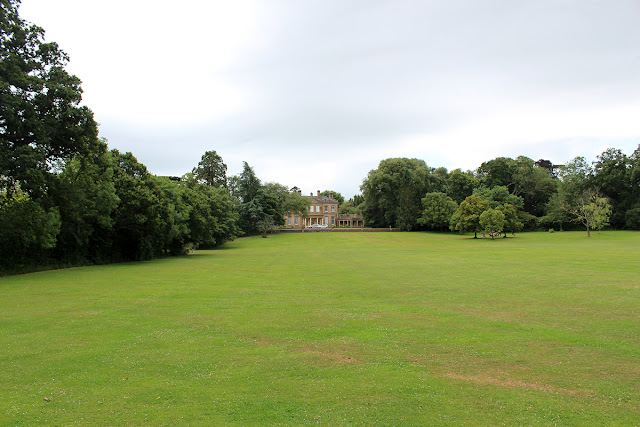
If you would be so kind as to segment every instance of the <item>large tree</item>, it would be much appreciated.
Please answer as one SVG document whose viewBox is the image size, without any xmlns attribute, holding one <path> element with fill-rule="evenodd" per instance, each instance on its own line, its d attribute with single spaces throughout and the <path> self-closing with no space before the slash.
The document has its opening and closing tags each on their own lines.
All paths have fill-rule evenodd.
<svg viewBox="0 0 640 427">
<path fill-rule="evenodd" d="M 489 202 L 477 196 L 471 195 L 466 198 L 459 206 L 457 211 L 453 215 L 451 219 L 450 226 L 451 230 L 456 230 L 462 233 L 470 231 L 474 231 L 474 238 L 477 238 L 477 232 L 482 231 L 482 228 L 480 224 L 480 217 L 484 211 L 490 208 Z"/>
<path fill-rule="evenodd" d="M 596 162 L 594 162 L 593 175 L 591 179 L 591 187 L 598 190 L 601 194 L 609 200 L 612 206 L 611 225 L 617 228 L 621 228 L 625 226 L 625 217 L 627 210 L 632 209 L 635 203 L 638 203 L 638 199 L 634 197 L 634 192 L 638 193 L 637 186 L 634 190 L 633 175 L 633 159 L 628 157 L 618 149 L 609 148 L 599 155 Z"/>
<path fill-rule="evenodd" d="M 46 191 L 51 176 L 50 171 L 60 162 L 67 161 L 75 155 L 88 152 L 98 142 L 97 125 L 90 110 L 80 105 L 82 92 L 80 79 L 66 72 L 68 57 L 55 43 L 45 43 L 44 30 L 21 19 L 18 14 L 19 0 L 1 0 L 0 5 L 0 176 L 4 176 L 5 188 L 12 192 L 13 183 L 19 183 L 21 190 L 32 196 L 41 197 Z"/>
<path fill-rule="evenodd" d="M 208 186 L 221 188 L 227 186 L 227 176 L 226 178 L 227 166 L 215 150 L 205 152 L 197 166 L 192 172 L 196 180 L 201 183 L 208 185 Z"/>
<path fill-rule="evenodd" d="M 444 193 L 436 192 L 432 192 L 426 194 L 422 201 L 422 205 L 423 209 L 422 216 L 418 219 L 418 223 L 428 228 L 442 231 L 449 226 L 450 220 L 452 216 L 456 211 L 458 207 L 457 203 Z"/>
<path fill-rule="evenodd" d="M 513 176 L 514 182 L 514 188 L 513 193 L 523 198 L 523 204 L 520 208 L 529 213 L 538 217 L 544 215 L 545 206 L 556 191 L 558 181 L 549 169 L 541 166 L 537 166 L 538 163 L 529 158 L 520 155 L 515 162 L 515 172 Z"/>
<path fill-rule="evenodd" d="M 459 169 L 456 169 L 449 174 L 446 184 L 446 192 L 452 199 L 458 203 L 461 203 L 466 197 L 471 196 L 473 192 L 480 184 L 479 180 L 470 172 L 463 172 Z"/>
<path fill-rule="evenodd" d="M 565 208 L 574 221 L 583 224 L 586 228 L 588 237 L 590 237 L 590 233 L 592 229 L 601 229 L 609 224 L 612 209 L 608 199 L 596 191 L 591 189 L 587 189 L 573 199 L 571 204 L 566 204 Z"/>
<path fill-rule="evenodd" d="M 371 170 L 361 186 L 364 198 L 364 206 L 363 213 L 366 224 L 376 227 L 395 227 L 409 231 L 417 226 L 417 221 L 422 211 L 421 201 L 425 194 L 432 189 L 434 179 L 431 175 L 433 171 L 423 160 L 403 158 L 392 158 L 381 161 L 377 169 Z"/>
<path fill-rule="evenodd" d="M 491 188 L 495 186 L 504 186 L 508 188 L 509 192 L 513 192 L 515 188 L 515 180 L 514 176 L 517 171 L 517 163 L 513 158 L 499 157 L 485 162 L 484 161 L 477 170 L 477 174 L 481 184 L 486 187 Z"/>
<path fill-rule="evenodd" d="M 493 240 L 495 234 L 502 232 L 504 228 L 505 218 L 504 213 L 497 209 L 489 208 L 482 213 L 479 218 L 479 225 L 482 230 L 486 234 L 490 235 Z"/>
</svg>

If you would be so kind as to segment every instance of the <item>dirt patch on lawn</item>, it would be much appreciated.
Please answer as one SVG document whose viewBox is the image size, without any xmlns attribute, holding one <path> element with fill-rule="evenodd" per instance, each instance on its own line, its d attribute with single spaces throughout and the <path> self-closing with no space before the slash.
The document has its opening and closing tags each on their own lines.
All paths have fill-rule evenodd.
<svg viewBox="0 0 640 427">
<path fill-rule="evenodd" d="M 351 357 L 342 352 L 333 352 L 323 351 L 316 349 L 306 348 L 302 348 L 297 350 L 301 353 L 308 354 L 317 356 L 323 360 L 327 362 L 341 364 L 347 364 L 358 363 L 358 360 Z"/>
<path fill-rule="evenodd" d="M 591 396 L 595 394 L 591 391 L 560 388 L 545 384 L 541 384 L 536 382 L 528 382 L 516 379 L 511 379 L 507 378 L 503 379 L 477 374 L 467 374 L 447 373 L 443 376 L 450 379 L 484 385 L 491 385 L 512 388 L 528 389 L 558 394 L 574 396 Z"/>
</svg>

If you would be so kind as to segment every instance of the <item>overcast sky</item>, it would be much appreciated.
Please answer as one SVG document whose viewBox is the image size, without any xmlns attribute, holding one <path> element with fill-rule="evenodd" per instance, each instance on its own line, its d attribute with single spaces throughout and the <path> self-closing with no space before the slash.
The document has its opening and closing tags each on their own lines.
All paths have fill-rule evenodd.
<svg viewBox="0 0 640 427">
<path fill-rule="evenodd" d="M 20 16 L 46 29 L 46 40 L 57 42 L 72 58 L 67 70 L 83 80 L 83 103 L 91 108 L 110 147 L 131 152 L 155 174 L 180 176 L 192 170 L 206 150 L 216 150 L 228 165 L 228 175 L 239 173 L 245 160 L 253 167 L 260 179 L 300 187 L 306 193 L 333 188 L 348 197 L 358 193 L 362 180 L 383 159 L 391 157 L 417 157 L 436 167 L 475 169 L 484 161 L 500 156 L 542 158 L 561 164 L 581 154 L 591 160 L 609 146 L 630 154 L 640 143 L 640 2 L 636 0 L 429 0 L 402 1 L 348 0 L 181 0 L 22 0 Z"/>
</svg>

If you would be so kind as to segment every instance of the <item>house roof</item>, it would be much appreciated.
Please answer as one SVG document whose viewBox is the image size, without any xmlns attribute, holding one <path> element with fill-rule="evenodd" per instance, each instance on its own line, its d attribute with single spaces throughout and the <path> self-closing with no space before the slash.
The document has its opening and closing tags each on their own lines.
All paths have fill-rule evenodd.
<svg viewBox="0 0 640 427">
<path fill-rule="evenodd" d="M 313 203 L 335 204 L 338 204 L 338 200 L 330 198 L 326 196 L 304 196 L 306 197 L 310 197 Z"/>
</svg>

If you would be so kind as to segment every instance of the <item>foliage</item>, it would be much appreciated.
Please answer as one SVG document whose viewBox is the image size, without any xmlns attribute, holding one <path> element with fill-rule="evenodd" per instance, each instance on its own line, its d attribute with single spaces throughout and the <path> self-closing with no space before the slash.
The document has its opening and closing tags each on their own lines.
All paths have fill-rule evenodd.
<svg viewBox="0 0 640 427">
<path fill-rule="evenodd" d="M 447 181 L 446 188 L 447 188 L 446 192 L 452 199 L 458 203 L 460 203 L 467 197 L 473 194 L 473 191 L 480 186 L 479 180 L 470 172 L 462 172 L 459 168 L 450 173 Z"/>
<path fill-rule="evenodd" d="M 587 236 L 590 237 L 590 229 L 596 229 L 600 230 L 609 224 L 609 220 L 611 213 L 611 207 L 607 198 L 603 197 L 597 192 L 593 190 L 587 189 L 582 192 L 579 196 L 574 199 L 572 204 L 566 204 L 565 208 L 569 214 L 573 217 L 573 220 L 582 224 L 587 228 Z"/>
<path fill-rule="evenodd" d="M 403 158 L 394 158 L 381 161 L 377 169 L 371 170 L 361 186 L 363 192 L 364 202 L 363 213 L 365 221 L 368 225 L 375 227 L 394 227 L 409 231 L 417 226 L 417 220 L 421 215 L 422 210 L 421 201 L 425 194 L 431 189 L 434 179 L 431 175 L 433 170 L 423 160 Z"/>
<path fill-rule="evenodd" d="M 625 215 L 625 224 L 626 228 L 636 230 L 640 230 L 640 206 L 636 206 L 628 210 Z"/>
<path fill-rule="evenodd" d="M 227 166 L 219 155 L 218 155 L 215 150 L 205 152 L 197 166 L 192 172 L 196 180 L 201 183 L 213 187 L 226 188 L 227 184 L 227 178 L 226 176 Z"/>
<path fill-rule="evenodd" d="M 444 193 L 434 192 L 426 194 L 422 201 L 422 205 L 423 209 L 422 216 L 418 219 L 418 223 L 430 229 L 434 230 L 434 229 L 442 231 L 448 227 L 452 216 L 456 211 L 458 207 L 457 203 Z"/>
<path fill-rule="evenodd" d="M 493 240 L 495 234 L 503 231 L 505 223 L 505 216 L 503 212 L 497 209 L 489 208 L 482 213 L 479 218 L 479 224 L 484 233 L 490 235 Z"/>
<path fill-rule="evenodd" d="M 499 157 L 485 162 L 483 162 L 477 170 L 477 175 L 480 181 L 480 184 L 488 188 L 492 188 L 496 186 L 505 186 L 511 194 L 515 188 L 515 180 L 514 176 L 517 172 L 518 168 L 516 161 L 510 158 L 503 157 Z"/>
<path fill-rule="evenodd" d="M 360 195 L 356 195 L 342 204 L 339 205 L 339 214 L 362 214 L 362 210 L 364 206 L 364 197 Z"/>
<path fill-rule="evenodd" d="M 640 195 L 638 190 L 639 186 L 638 182 L 634 187 L 633 178 L 634 169 L 633 159 L 628 157 L 618 149 L 609 148 L 602 153 L 593 164 L 593 177 L 591 178 L 590 187 L 597 190 L 610 201 L 612 210 L 611 215 L 611 225 L 617 228 L 623 228 L 626 224 L 626 219 L 625 215 L 627 210 L 631 209 L 637 200 L 634 196 Z"/>
<path fill-rule="evenodd" d="M 297 192 L 291 192 L 287 193 L 282 205 L 282 211 L 286 214 L 290 214 L 300 216 L 306 219 L 309 215 L 309 206 L 311 203 L 311 199 L 307 197 L 302 196 Z"/>
<path fill-rule="evenodd" d="M 230 187 L 231 193 L 236 200 L 238 216 L 238 230 L 241 235 L 253 235 L 262 233 L 261 229 L 265 222 L 272 222 L 276 227 L 284 224 L 284 210 L 286 205 L 291 199 L 286 187 L 276 183 L 268 183 L 263 185 L 247 162 L 243 162 L 243 172 L 230 180 Z"/>
<path fill-rule="evenodd" d="M 9 190 L 14 182 L 19 184 L 22 191 L 37 199 L 45 194 L 50 178 L 50 170 L 57 162 L 67 160 L 75 155 L 88 152 L 97 141 L 97 125 L 93 118 L 93 113 L 86 107 L 80 106 L 82 90 L 79 79 L 64 70 L 69 58 L 55 43 L 44 43 L 44 30 L 21 19 L 18 14 L 19 2 L 4 0 L 0 5 L 0 175 L 6 178 Z"/>
<path fill-rule="evenodd" d="M 268 215 L 264 215 L 263 218 L 257 221 L 257 228 L 263 237 L 267 237 L 267 233 L 268 233 L 274 229 L 276 225 L 274 221 L 272 216 Z"/>
<path fill-rule="evenodd" d="M 490 207 L 495 208 L 506 203 L 510 204 L 517 209 L 522 209 L 524 202 L 521 197 L 511 194 L 506 186 L 496 186 L 491 188 L 485 187 L 481 187 L 474 190 L 473 195 L 481 198 L 489 202 Z"/>
<path fill-rule="evenodd" d="M 517 231 L 523 229 L 523 223 L 520 218 L 516 209 L 513 205 L 509 203 L 504 204 L 499 206 L 495 209 L 500 212 L 504 215 L 504 224 L 502 229 L 505 231 L 504 237 L 506 238 L 507 236 L 506 232 L 509 231 L 513 234 Z"/>
<path fill-rule="evenodd" d="M 536 216 L 543 216 L 545 205 L 556 191 L 558 180 L 552 175 L 552 171 L 544 167 L 537 166 L 535 162 L 531 159 L 520 155 L 516 160 L 516 169 L 513 177 L 515 185 L 514 186 L 513 194 L 521 197 L 524 203 L 518 208 Z"/>
<path fill-rule="evenodd" d="M 19 190 L 10 194 L 0 194 L 0 271 L 15 271 L 21 266 L 29 266 L 39 263 L 46 263 L 48 259 L 48 251 L 54 247 L 56 242 L 56 237 L 60 229 L 60 216 L 57 209 L 46 210 L 26 194 Z"/>
<path fill-rule="evenodd" d="M 452 230 L 456 230 L 462 233 L 470 231 L 474 231 L 474 238 L 477 238 L 477 232 L 482 231 L 480 224 L 480 217 L 483 212 L 489 208 L 489 202 L 477 196 L 471 195 L 466 198 L 459 206 L 457 210 L 451 218 L 450 227 Z"/>
<path fill-rule="evenodd" d="M 339 206 L 345 203 L 344 197 L 338 192 L 336 191 L 330 190 L 326 190 L 322 192 L 321 191 L 320 195 L 328 197 L 330 197 L 330 196 L 334 199 L 338 201 Z"/>
<path fill-rule="evenodd" d="M 109 253 L 112 249 L 109 237 L 112 231 L 114 222 L 114 212 L 120 202 L 114 183 L 114 166 L 112 154 L 108 152 L 106 142 L 102 141 L 91 154 L 78 156 L 66 163 L 62 172 L 54 177 L 48 193 L 49 201 L 57 207 L 61 216 L 61 226 L 54 256 L 67 264 L 94 262 L 104 262 L 110 258 Z"/>
</svg>

